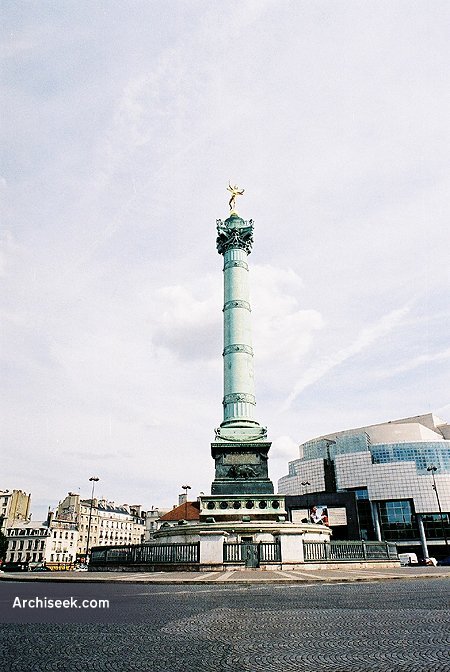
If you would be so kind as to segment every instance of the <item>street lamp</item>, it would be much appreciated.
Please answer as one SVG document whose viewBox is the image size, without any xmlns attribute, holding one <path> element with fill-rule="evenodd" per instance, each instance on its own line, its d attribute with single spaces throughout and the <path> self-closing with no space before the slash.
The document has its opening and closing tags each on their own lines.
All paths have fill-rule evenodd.
<svg viewBox="0 0 450 672">
<path fill-rule="evenodd" d="M 446 546 L 448 545 L 447 537 L 445 532 L 443 516 L 439 496 L 435 479 L 435 472 L 437 471 L 437 467 L 435 465 L 431 465 L 427 467 L 427 472 L 431 472 L 433 480 L 433 488 L 436 494 L 436 497 L 440 516 L 442 531 Z"/>
<path fill-rule="evenodd" d="M 188 485 L 182 485 L 184 486 L 181 486 L 184 491 L 185 489 L 185 520 L 187 520 L 187 496 L 188 498 L 187 491 L 192 488 Z"/>
<path fill-rule="evenodd" d="M 87 540 L 86 547 L 86 563 L 88 563 L 89 544 L 90 538 L 91 521 L 92 515 L 93 502 L 95 483 L 99 481 L 99 477 L 90 477 L 89 480 L 92 484 L 92 488 L 90 506 L 90 510 L 88 524 Z"/>
</svg>

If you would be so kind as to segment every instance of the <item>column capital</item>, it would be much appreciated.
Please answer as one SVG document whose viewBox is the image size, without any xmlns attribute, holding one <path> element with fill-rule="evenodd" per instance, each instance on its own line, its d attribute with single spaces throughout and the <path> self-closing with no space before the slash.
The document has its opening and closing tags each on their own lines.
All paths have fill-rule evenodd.
<svg viewBox="0 0 450 672">
<path fill-rule="evenodd" d="M 237 215 L 233 214 L 223 222 L 220 219 L 216 220 L 218 236 L 217 234 L 216 244 L 218 252 L 223 255 L 228 249 L 242 249 L 248 254 L 250 254 L 253 242 L 253 220 L 246 221 Z"/>
</svg>

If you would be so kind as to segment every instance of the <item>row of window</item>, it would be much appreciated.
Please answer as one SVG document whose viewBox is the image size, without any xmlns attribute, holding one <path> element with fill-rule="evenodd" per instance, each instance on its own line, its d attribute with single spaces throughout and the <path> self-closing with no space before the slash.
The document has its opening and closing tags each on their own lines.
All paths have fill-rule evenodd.
<svg viewBox="0 0 450 672">
<path fill-rule="evenodd" d="M 24 528 L 22 529 L 12 528 L 7 531 L 8 536 L 47 536 L 51 532 L 46 528 Z"/>
<path fill-rule="evenodd" d="M 400 500 L 396 501 L 383 501 L 377 503 L 383 540 L 389 541 L 402 540 L 416 540 L 420 539 L 417 517 L 415 513 L 412 501 L 408 500 Z M 429 539 L 450 539 L 450 513 L 445 513 L 439 514 L 433 513 L 420 515 L 424 526 L 425 536 Z"/>
<path fill-rule="evenodd" d="M 104 527 L 109 528 L 127 530 L 132 530 L 134 525 L 133 523 L 126 523 L 115 521 L 105 520 L 101 520 L 100 525 L 103 529 Z M 90 517 L 86 516 L 86 522 L 80 524 L 80 529 L 87 529 L 89 525 L 89 518 Z M 91 529 L 93 528 L 97 529 L 98 525 L 98 520 L 94 524 L 94 519 L 91 519 Z"/>
<path fill-rule="evenodd" d="M 6 557 L 6 562 L 17 562 L 26 561 L 35 562 L 39 562 L 43 561 L 44 556 L 42 552 L 40 553 L 35 552 L 31 554 L 27 553 L 24 558 L 21 552 L 16 553 L 12 552 Z"/>
<path fill-rule="evenodd" d="M 45 544 L 45 540 L 34 539 L 36 540 L 29 540 L 28 542 L 27 549 L 33 549 L 31 548 L 39 549 L 39 548 L 43 549 Z M 14 550 L 16 549 L 16 543 L 19 550 L 24 549 L 25 540 L 13 540 L 9 543 L 11 543 L 11 549 Z"/>
<path fill-rule="evenodd" d="M 427 473 L 427 468 L 431 465 L 436 466 L 438 473 L 450 473 L 450 457 L 449 442 L 447 441 L 443 446 L 441 442 L 413 443 L 381 444 L 372 446 L 370 450 L 373 464 L 397 462 L 402 461 L 415 462 L 417 470 L 423 473 Z"/>
</svg>

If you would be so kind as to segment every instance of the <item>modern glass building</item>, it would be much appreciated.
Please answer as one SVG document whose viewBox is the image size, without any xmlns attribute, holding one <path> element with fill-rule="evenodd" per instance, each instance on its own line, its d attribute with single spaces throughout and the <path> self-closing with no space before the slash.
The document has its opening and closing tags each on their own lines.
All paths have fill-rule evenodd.
<svg viewBox="0 0 450 672">
<path fill-rule="evenodd" d="M 370 426 L 342 431 L 313 439 L 300 446 L 300 458 L 289 463 L 289 474 L 279 479 L 279 493 L 287 495 L 300 495 L 331 492 L 354 492 L 357 500 L 360 533 L 362 538 L 394 541 L 403 550 L 416 550 L 424 556 L 446 557 L 450 553 L 450 426 L 431 413 Z"/>
</svg>

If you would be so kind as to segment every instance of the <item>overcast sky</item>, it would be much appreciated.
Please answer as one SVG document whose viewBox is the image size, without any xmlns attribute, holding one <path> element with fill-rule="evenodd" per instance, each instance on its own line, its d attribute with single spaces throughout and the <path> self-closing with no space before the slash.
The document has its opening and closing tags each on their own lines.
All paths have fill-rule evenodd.
<svg viewBox="0 0 450 672">
<path fill-rule="evenodd" d="M 98 494 L 121 503 L 172 507 L 184 483 L 192 486 L 191 497 L 208 492 L 215 473 L 209 445 L 222 418 L 222 259 L 215 250 L 216 219 L 227 217 L 227 180 L 246 189 L 238 204 L 241 216 L 255 221 L 254 248 L 250 257 L 257 414 L 273 442 L 268 468 L 275 483 L 298 453 L 298 444 L 322 434 L 428 412 L 450 420 L 449 254 L 450 200 L 450 4 L 444 1 L 161 0 L 45 0 L 33 1 L 3 0 L 2 179 L 2 422 L 0 488 L 31 490 L 35 520 L 70 491 L 89 496 L 89 476 L 99 476 Z"/>
</svg>

